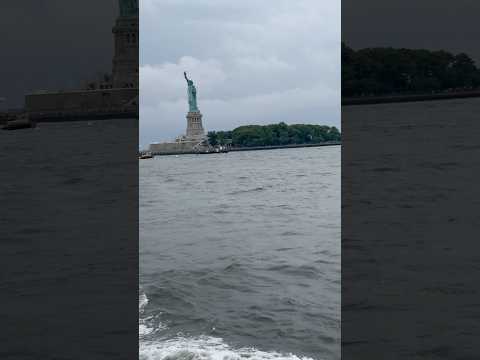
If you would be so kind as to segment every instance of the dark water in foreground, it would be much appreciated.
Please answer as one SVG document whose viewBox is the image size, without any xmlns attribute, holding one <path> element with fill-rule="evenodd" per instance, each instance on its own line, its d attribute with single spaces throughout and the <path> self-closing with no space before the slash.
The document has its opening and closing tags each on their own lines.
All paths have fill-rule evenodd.
<svg viewBox="0 0 480 360">
<path fill-rule="evenodd" d="M 480 98 L 411 103 L 342 107 L 342 325 L 342 359 L 479 359 L 478 347 L 480 308 L 477 276 L 480 262 L 478 247 L 478 229 L 480 208 L 478 180 L 480 171 L 480 125 L 479 120 Z"/>
<path fill-rule="evenodd" d="M 138 220 L 138 162 L 136 154 L 138 147 L 138 119 L 119 119 L 112 120 L 39 123 L 36 128 L 11 131 L 0 130 L 0 294 L 1 302 L 0 359 L 135 359 L 138 355 L 137 345 L 131 340 L 137 338 Z"/>
<path fill-rule="evenodd" d="M 140 359 L 340 359 L 340 146 L 327 147 L 276 150 L 196 156 L 158 157 L 140 162 Z"/>
</svg>

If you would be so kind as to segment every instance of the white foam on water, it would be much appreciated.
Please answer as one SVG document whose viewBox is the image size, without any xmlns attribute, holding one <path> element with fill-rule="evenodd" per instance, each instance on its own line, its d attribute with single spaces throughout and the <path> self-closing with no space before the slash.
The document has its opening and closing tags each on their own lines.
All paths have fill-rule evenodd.
<svg viewBox="0 0 480 360">
<path fill-rule="evenodd" d="M 142 313 L 146 305 L 148 304 L 149 300 L 145 293 L 141 293 L 139 297 L 139 309 L 140 313 Z"/>
<path fill-rule="evenodd" d="M 140 360 L 243 360 L 247 359 L 252 360 L 315 360 L 308 357 L 301 357 L 291 354 L 282 354 L 275 352 L 266 352 L 251 348 L 232 349 L 229 345 L 225 344 L 222 339 L 218 338 L 205 336 L 196 338 L 179 338 L 156 342 L 140 342 Z"/>
<path fill-rule="evenodd" d="M 139 321 L 139 338 L 145 337 L 155 331 L 155 329 L 151 327 L 150 327 L 141 321 Z"/>
<path fill-rule="evenodd" d="M 307 357 L 301 357 L 291 354 L 282 354 L 275 352 L 267 352 L 258 350 L 254 348 L 247 348 L 233 349 L 220 338 L 207 336 L 192 338 L 178 337 L 173 339 L 157 340 L 154 341 L 145 339 L 146 336 L 154 332 L 163 330 L 168 327 L 162 323 L 157 323 L 155 328 L 149 322 L 155 318 L 152 316 L 143 318 L 144 310 L 148 303 L 148 298 L 145 294 L 141 294 L 139 298 L 139 360 L 246 360 L 314 360 L 313 358 Z"/>
<path fill-rule="evenodd" d="M 153 332 L 162 330 L 166 328 L 166 325 L 161 323 L 153 325 L 155 317 L 154 316 L 144 317 L 145 308 L 148 304 L 149 300 L 146 294 L 142 293 L 139 297 L 139 340 L 146 336 L 152 334 Z"/>
</svg>

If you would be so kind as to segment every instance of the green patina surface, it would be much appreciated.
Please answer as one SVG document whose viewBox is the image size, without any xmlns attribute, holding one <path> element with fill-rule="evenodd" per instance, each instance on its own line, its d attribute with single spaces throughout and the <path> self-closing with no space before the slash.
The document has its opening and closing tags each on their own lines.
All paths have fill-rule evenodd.
<svg viewBox="0 0 480 360">
<path fill-rule="evenodd" d="M 199 110 L 197 104 L 197 95 L 196 88 L 194 85 L 193 81 L 187 77 L 186 72 L 184 72 L 184 76 L 187 82 L 188 88 L 188 93 L 189 111 L 192 112 L 198 112 Z"/>
<path fill-rule="evenodd" d="M 119 0 L 120 16 L 125 17 L 134 16 L 138 16 L 138 0 Z"/>
</svg>

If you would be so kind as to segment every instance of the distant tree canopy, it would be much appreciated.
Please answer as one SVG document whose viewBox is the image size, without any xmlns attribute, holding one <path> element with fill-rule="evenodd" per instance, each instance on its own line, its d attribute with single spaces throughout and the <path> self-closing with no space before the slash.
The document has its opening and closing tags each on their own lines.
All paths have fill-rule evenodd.
<svg viewBox="0 0 480 360">
<path fill-rule="evenodd" d="M 297 124 L 289 125 L 282 122 L 278 124 L 266 125 L 250 125 L 238 127 L 231 131 L 210 131 L 208 134 L 209 143 L 214 146 L 230 144 L 236 147 L 272 146 L 279 145 L 300 144 L 319 143 L 327 141 L 338 141 L 342 138 L 339 130 L 335 127 L 316 125 Z"/>
<path fill-rule="evenodd" d="M 385 95 L 390 94 L 438 92 L 450 90 L 480 88 L 480 71 L 476 66 L 474 61 L 467 55 L 463 53 L 455 55 L 445 51 L 437 51 L 387 48 L 367 48 L 355 51 L 342 43 L 342 96 L 348 97 L 357 96 Z"/>
</svg>

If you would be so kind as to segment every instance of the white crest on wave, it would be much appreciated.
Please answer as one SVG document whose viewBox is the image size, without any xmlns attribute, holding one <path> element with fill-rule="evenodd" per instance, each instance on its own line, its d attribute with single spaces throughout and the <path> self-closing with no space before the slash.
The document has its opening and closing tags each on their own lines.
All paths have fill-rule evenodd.
<svg viewBox="0 0 480 360">
<path fill-rule="evenodd" d="M 145 293 L 141 293 L 139 297 L 139 311 L 143 311 L 143 310 L 147 304 L 148 304 L 149 300 Z"/>
<path fill-rule="evenodd" d="M 204 337 L 195 338 L 179 338 L 156 342 L 140 342 L 140 360 L 242 360 L 247 358 L 250 360 L 315 360 L 308 357 L 301 357 L 291 354 L 282 354 L 275 352 L 268 352 L 262 351 L 252 348 L 233 349 L 219 338 L 209 337 Z"/>
</svg>

